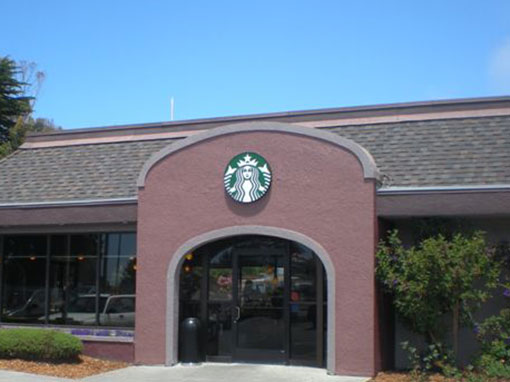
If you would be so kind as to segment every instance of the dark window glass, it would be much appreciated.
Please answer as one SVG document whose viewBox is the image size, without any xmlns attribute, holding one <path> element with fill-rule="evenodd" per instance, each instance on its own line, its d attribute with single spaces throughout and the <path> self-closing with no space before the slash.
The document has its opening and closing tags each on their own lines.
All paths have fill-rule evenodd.
<svg viewBox="0 0 510 382">
<path fill-rule="evenodd" d="M 317 310 L 318 305 L 322 310 L 322 301 L 317 305 L 318 292 L 317 287 L 317 259 L 315 253 L 309 249 L 297 243 L 291 243 L 290 247 L 291 265 L 290 317 L 291 340 L 290 344 L 291 356 L 292 360 L 301 364 L 310 365 L 317 365 L 317 319 L 318 317 Z"/>
<path fill-rule="evenodd" d="M 60 299 L 60 311 L 49 316 L 49 323 L 73 325 L 96 325 L 96 273 L 100 235 L 96 234 L 89 234 L 85 235 L 70 235 L 70 254 L 59 253 L 63 246 L 59 248 L 52 246 L 52 253 L 50 271 L 50 286 L 56 295 L 55 303 Z"/>
<path fill-rule="evenodd" d="M 232 307 L 232 246 L 228 245 L 210 246 L 209 251 L 203 254 L 209 253 L 208 302 L 207 343 L 207 355 L 214 356 L 227 356 L 231 354 L 232 330 L 232 319 L 231 315 Z"/>
<path fill-rule="evenodd" d="M 44 323 L 45 307 L 45 280 L 47 241 L 47 236 L 4 236 L 4 253 L 3 302 L 2 321 L 7 322 L 30 323 Z"/>
<path fill-rule="evenodd" d="M 135 289 L 136 267 L 136 234 L 132 233 L 113 233 L 104 235 L 103 255 L 101 259 L 100 273 L 101 285 L 100 291 L 101 297 L 106 299 L 106 305 L 100 310 L 99 321 L 100 325 L 109 326 L 134 327 L 135 319 Z"/>
<path fill-rule="evenodd" d="M 50 237 L 50 262 L 49 285 L 49 321 L 52 323 L 59 323 L 59 317 L 62 317 L 65 305 L 65 288 L 67 264 L 68 242 L 68 235 L 54 235 Z"/>
<path fill-rule="evenodd" d="M 290 307 L 291 327 L 291 355 L 293 360 L 301 361 L 305 364 L 314 365 L 316 364 L 316 339 L 317 334 L 316 309 L 316 304 L 307 304 L 291 303 Z"/>
<path fill-rule="evenodd" d="M 236 345 L 240 348 L 275 350 L 283 351 L 285 344 L 284 298 L 284 283 L 285 275 L 284 258 L 280 255 L 268 255 L 260 254 L 255 256 L 248 256 L 244 255 L 238 257 L 238 290 L 239 318 L 237 322 L 237 332 Z"/>
<path fill-rule="evenodd" d="M 180 275 L 180 320 L 189 317 L 198 317 L 206 324 L 202 328 L 201 342 L 211 360 L 228 360 L 233 353 L 238 357 L 259 357 L 265 351 L 279 351 L 283 355 L 289 347 L 288 361 L 293 364 L 323 367 L 325 358 L 326 306 L 326 281 L 323 267 L 313 251 L 297 243 L 263 236 L 240 236 L 210 243 L 185 256 Z"/>
<path fill-rule="evenodd" d="M 185 256 L 181 269 L 180 276 L 180 287 L 179 291 L 180 297 L 180 318 L 181 322 L 184 318 L 191 317 L 195 317 L 200 318 L 200 308 L 201 286 L 203 272 L 201 260 L 200 256 L 193 253 L 190 253 Z"/>
<path fill-rule="evenodd" d="M 293 242 L 290 248 L 291 252 L 291 290 L 290 297 L 291 303 L 305 303 L 303 302 L 315 303 L 316 297 L 316 262 L 314 252 L 303 246 Z"/>
<path fill-rule="evenodd" d="M 232 259 L 229 250 L 226 255 L 222 250 L 220 252 L 211 257 L 209 265 L 209 284 L 208 289 L 209 297 L 209 301 L 232 301 Z"/>
<path fill-rule="evenodd" d="M 135 311 L 136 233 L 116 233 L 114 234 L 51 235 L 8 235 L 3 237 L 3 245 L 2 306 L 0 312 L 2 322 L 77 325 L 93 326 L 98 323 L 109 326 L 134 327 Z M 98 269 L 100 277 L 99 292 L 97 288 Z M 46 303 L 48 313 L 46 317 Z M 50 263 L 46 264 L 49 257 Z"/>
</svg>

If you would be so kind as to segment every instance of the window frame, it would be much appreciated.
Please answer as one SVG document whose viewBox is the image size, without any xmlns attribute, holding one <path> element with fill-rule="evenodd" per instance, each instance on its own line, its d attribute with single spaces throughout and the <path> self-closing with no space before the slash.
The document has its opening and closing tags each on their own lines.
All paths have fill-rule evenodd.
<svg viewBox="0 0 510 382">
<path fill-rule="evenodd" d="M 109 234 L 134 234 L 136 239 L 136 230 L 114 230 L 110 231 L 60 232 L 28 233 L 0 233 L 0 324 L 8 326 L 33 327 L 48 327 L 76 329 L 93 329 L 116 330 L 128 332 L 134 330 L 135 327 L 99 325 L 100 312 L 99 312 L 101 288 L 101 262 L 106 253 L 105 243 Z M 65 256 L 71 258 L 71 236 L 80 235 L 98 235 L 97 246 L 97 254 L 95 272 L 95 285 L 96 289 L 95 294 L 95 325 L 89 325 L 56 324 L 49 322 L 50 286 L 51 250 L 51 237 L 57 235 L 66 237 L 66 251 Z M 4 321 L 3 313 L 4 303 L 4 278 L 5 249 L 6 237 L 14 237 L 18 236 L 44 236 L 46 245 L 45 257 L 46 261 L 45 268 L 45 291 L 44 324 Z M 135 260 L 137 256 L 135 245 Z M 136 316 L 136 301 L 135 303 L 135 318 Z"/>
</svg>

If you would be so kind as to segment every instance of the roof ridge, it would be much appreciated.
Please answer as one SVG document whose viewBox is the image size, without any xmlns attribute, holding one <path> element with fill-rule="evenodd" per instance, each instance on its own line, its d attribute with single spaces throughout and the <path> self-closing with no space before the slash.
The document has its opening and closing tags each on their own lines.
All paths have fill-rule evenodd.
<svg viewBox="0 0 510 382">
<path fill-rule="evenodd" d="M 29 141 L 62 136 L 89 135 L 105 133 L 118 135 L 125 131 L 136 131 L 152 129 L 169 129 L 173 132 L 191 130 L 199 128 L 210 128 L 203 125 L 221 125 L 246 121 L 269 120 L 285 122 L 296 122 L 300 119 L 303 121 L 333 119 L 325 116 L 335 114 L 345 115 L 365 113 L 369 114 L 378 113 L 382 116 L 397 115 L 403 111 L 411 109 L 420 109 L 419 114 L 427 114 L 439 108 L 451 108 L 458 111 L 469 109 L 486 110 L 496 108 L 498 104 L 504 104 L 505 108 L 510 109 L 510 96 L 464 98 L 394 103 L 390 103 L 354 106 L 349 106 L 303 110 L 238 115 L 222 117 L 203 118 L 174 121 L 166 121 L 137 124 L 129 124 L 64 130 L 53 132 L 39 133 L 28 135 Z"/>
<path fill-rule="evenodd" d="M 489 119 L 496 118 L 510 118 L 510 109 L 508 114 L 494 115 L 482 115 L 478 116 L 456 117 L 438 118 L 418 120 L 411 120 L 391 121 L 375 123 L 374 122 L 370 123 L 350 124 L 336 126 L 332 126 L 324 127 L 324 129 L 329 128 L 335 128 L 356 127 L 361 126 L 384 125 L 407 124 L 426 123 L 444 121 L 474 120 L 484 119 L 485 118 Z"/>
<path fill-rule="evenodd" d="M 22 150 L 27 150 L 51 148 L 96 145 L 102 145 L 134 142 L 157 141 L 173 141 L 182 139 L 208 130 L 193 130 L 173 133 L 169 132 L 165 133 L 151 133 L 135 135 L 122 135 L 106 137 L 74 139 L 65 140 L 26 142 L 19 148 Z M 486 115 L 478 115 L 450 117 L 441 117 L 426 119 L 422 118 L 395 120 L 388 120 L 341 124 L 341 123 L 327 120 L 318 126 L 317 123 L 294 123 L 298 125 L 325 130 L 342 129 L 352 127 L 362 127 L 396 125 L 406 124 L 429 123 L 441 121 L 480 120 L 478 119 L 506 118 L 510 118 L 510 108 L 504 114 Z"/>
</svg>

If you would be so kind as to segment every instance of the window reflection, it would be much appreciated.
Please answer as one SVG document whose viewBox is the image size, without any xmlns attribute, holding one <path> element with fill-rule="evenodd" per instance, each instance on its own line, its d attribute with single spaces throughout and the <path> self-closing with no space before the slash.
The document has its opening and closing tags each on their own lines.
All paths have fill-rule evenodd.
<svg viewBox="0 0 510 382">
<path fill-rule="evenodd" d="M 55 235 L 50 237 L 50 261 L 49 284 L 49 318 L 52 323 L 59 323 L 56 317 L 60 317 L 63 313 L 65 308 L 65 293 L 66 267 L 67 254 L 69 249 L 69 237 L 66 235 Z"/>
<path fill-rule="evenodd" d="M 70 236 L 70 253 L 63 255 L 55 254 L 51 256 L 50 273 L 50 278 L 53 282 L 51 286 L 57 296 L 57 305 L 60 305 L 60 311 L 49 315 L 49 323 L 76 325 L 96 325 L 96 319 L 95 309 L 96 305 L 96 270 L 99 247 L 100 236 L 95 234 L 89 234 L 87 235 L 74 235 Z"/>
<path fill-rule="evenodd" d="M 209 261 L 209 300 L 214 301 L 230 301 L 232 298 L 232 260 L 231 247 L 223 249 L 212 255 Z"/>
<path fill-rule="evenodd" d="M 179 295 L 180 307 L 179 311 L 180 315 L 180 321 L 188 317 L 200 317 L 200 311 L 201 285 L 203 271 L 201 262 L 200 261 L 201 257 L 194 253 L 189 252 L 185 257 L 181 268 L 180 277 L 180 284 Z"/>
<path fill-rule="evenodd" d="M 203 323 L 201 339 L 208 360 L 227 361 L 255 349 L 256 357 L 262 356 L 266 350 L 280 354 L 288 348 L 288 361 L 293 364 L 315 366 L 323 366 L 325 357 L 326 307 L 326 282 L 323 266 L 313 251 L 297 243 L 277 238 L 261 236 L 240 236 L 211 242 L 186 255 L 180 273 L 180 322 L 187 317 L 199 317 Z"/>
<path fill-rule="evenodd" d="M 107 326 L 124 327 L 134 327 L 135 317 L 136 233 L 113 233 L 108 234 L 56 235 L 19 235 L 5 236 L 3 250 L 2 321 L 7 322 L 77 325 L 94 326 L 98 324 Z"/>
<path fill-rule="evenodd" d="M 203 254 L 204 257 L 209 252 L 209 283 L 207 331 L 207 355 L 218 356 L 225 356 L 231 354 L 232 336 L 232 289 L 233 285 L 232 258 L 232 246 L 210 246 L 212 247 Z"/>
<path fill-rule="evenodd" d="M 136 266 L 136 236 L 134 233 L 130 234 L 119 234 L 107 235 L 104 245 L 104 256 L 102 257 L 100 273 L 101 283 L 101 296 L 106 299 L 105 306 L 100 308 L 99 324 L 106 326 L 128 326 L 133 327 L 135 322 L 135 288 Z"/>
<path fill-rule="evenodd" d="M 46 236 L 11 236 L 5 238 L 4 251 L 3 303 L 2 316 L 3 321 L 9 322 L 32 323 L 44 322 L 45 286 L 46 248 Z"/>
</svg>

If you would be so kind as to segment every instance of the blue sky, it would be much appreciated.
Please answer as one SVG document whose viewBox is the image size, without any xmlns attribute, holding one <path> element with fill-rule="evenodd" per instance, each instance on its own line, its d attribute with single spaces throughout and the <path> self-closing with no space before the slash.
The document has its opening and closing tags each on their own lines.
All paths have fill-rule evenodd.
<svg viewBox="0 0 510 382">
<path fill-rule="evenodd" d="M 175 120 L 184 119 L 436 99 L 506 95 L 510 94 L 510 0 L 346 1 L 220 1 L 94 0 L 80 1 L 0 0 L 3 26 L 0 41 L 0 55 L 7 55 L 16 60 L 34 61 L 47 75 L 36 104 L 35 116 L 53 119 L 56 124 L 68 128 L 165 121 L 170 119 L 170 97 L 175 97 Z"/>
</svg>

